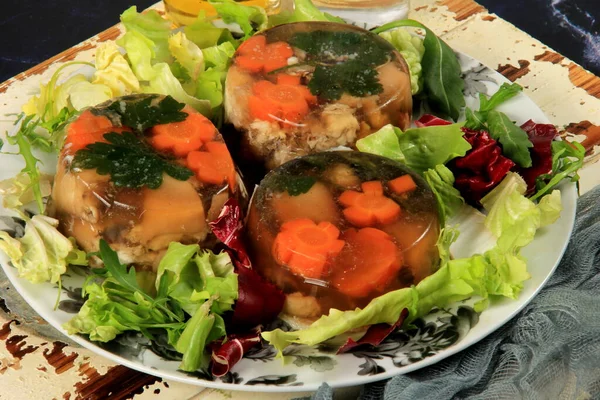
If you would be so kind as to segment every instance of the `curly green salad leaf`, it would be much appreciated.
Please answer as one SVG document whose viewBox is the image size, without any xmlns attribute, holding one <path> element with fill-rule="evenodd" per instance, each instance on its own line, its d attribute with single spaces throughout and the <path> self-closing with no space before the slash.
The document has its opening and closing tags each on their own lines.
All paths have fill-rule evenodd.
<svg viewBox="0 0 600 400">
<path fill-rule="evenodd" d="M 429 169 L 422 174 L 432 190 L 436 198 L 438 206 L 438 213 L 440 217 L 440 225 L 445 227 L 445 222 L 450 218 L 457 213 L 460 208 L 465 204 L 465 200 L 461 195 L 458 189 L 453 186 L 455 179 L 452 171 L 443 164 L 439 164 L 434 167 Z"/>
<path fill-rule="evenodd" d="M 17 239 L 12 237 L 6 232 L 0 230 L 0 247 L 9 257 L 19 276 L 33 283 L 40 283 L 47 282 L 56 283 L 60 281 L 60 276 L 66 272 L 67 264 L 80 260 L 79 265 L 87 265 L 85 258 L 80 256 L 82 252 L 75 247 L 71 241 L 60 233 L 56 228 L 60 221 L 43 215 L 35 215 L 30 219 L 25 217 L 25 225 L 24 236 Z"/>
<path fill-rule="evenodd" d="M 383 38 L 389 42 L 398 50 L 405 60 L 408 66 L 410 72 L 411 92 L 414 95 L 420 93 L 423 87 L 422 60 L 425 51 L 425 47 L 421 38 L 410 34 L 407 30 L 400 28 L 380 33 L 379 36 Z"/>
<path fill-rule="evenodd" d="M 88 334 L 91 340 L 105 342 L 112 340 L 118 335 L 127 331 L 136 331 L 151 339 L 160 334 L 166 334 L 169 344 L 182 354 L 182 362 L 179 368 L 185 371 L 194 371 L 209 366 L 204 352 L 206 345 L 212 341 L 225 336 L 225 324 L 220 314 L 231 309 L 238 295 L 237 278 L 229 257 L 226 253 L 215 254 L 201 250 L 198 245 L 184 245 L 175 242 L 171 243 L 158 268 L 152 291 L 139 284 L 143 277 L 134 267 L 128 267 L 120 263 L 117 254 L 105 241 L 101 240 L 99 255 L 104 264 L 104 269 L 94 270 L 95 275 L 85 282 L 82 292 L 86 300 L 77 316 L 63 326 L 69 334 Z"/>
<path fill-rule="evenodd" d="M 403 163 L 416 171 L 421 173 L 440 164 L 444 164 L 454 158 L 464 156 L 471 146 L 464 138 L 461 130 L 462 124 L 453 124 L 442 126 L 435 126 L 409 129 L 403 132 L 398 128 L 388 124 L 376 132 L 356 142 L 356 146 L 360 151 L 380 155 Z"/>
<path fill-rule="evenodd" d="M 577 172 L 583 165 L 585 154 L 585 149 L 580 143 L 564 141 L 556 141 L 552 142 L 552 168 L 550 173 L 540 175 L 536 180 L 536 188 L 537 192 L 530 198 L 534 200 L 542 196 L 555 187 L 564 179 L 568 179 L 572 182 L 579 181 L 579 176 Z"/>
<path fill-rule="evenodd" d="M 556 191 L 545 197 L 537 205 L 523 195 L 527 186 L 520 176 L 510 172 L 500 185 L 491 191 L 484 200 L 489 213 L 486 217 L 486 224 L 498 238 L 498 244 L 483 254 L 477 254 L 467 258 L 451 259 L 449 248 L 458 236 L 458 231 L 448 227 L 443 230 L 438 241 L 441 258 L 441 265 L 438 271 L 424 279 L 415 286 L 389 292 L 372 300 L 366 307 L 349 311 L 331 310 L 307 328 L 296 331 L 286 332 L 279 329 L 262 333 L 263 338 L 273 344 L 280 354 L 283 349 L 292 343 L 314 345 L 351 330 L 378 323 L 392 324 L 396 322 L 402 310 L 406 309 L 410 312 L 406 323 L 425 315 L 434 307 L 443 308 L 454 302 L 477 296 L 482 298 L 476 305 L 479 310 L 485 307 L 490 296 L 517 297 L 529 275 L 526 269 L 526 263 L 519 250 L 531 242 L 537 229 L 546 224 L 556 221 L 562 208 L 560 193 Z"/>
<path fill-rule="evenodd" d="M 45 174 L 40 174 L 36 183 L 32 182 L 31 176 L 26 172 L 21 172 L 11 178 L 0 181 L 0 194 L 2 197 L 2 205 L 5 209 L 16 210 L 20 210 L 23 206 L 36 201 L 35 187 L 39 187 L 39 194 L 43 198 L 49 196 L 51 192 L 51 188 L 52 176 Z"/>
</svg>

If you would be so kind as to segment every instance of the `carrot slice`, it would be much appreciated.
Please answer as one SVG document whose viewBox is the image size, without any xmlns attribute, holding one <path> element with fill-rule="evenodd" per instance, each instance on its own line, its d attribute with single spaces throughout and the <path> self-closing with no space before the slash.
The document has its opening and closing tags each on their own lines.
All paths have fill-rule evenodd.
<svg viewBox="0 0 600 400">
<path fill-rule="evenodd" d="M 111 121 L 105 116 L 100 116 L 94 115 L 91 111 L 87 110 L 82 112 L 76 120 L 69 124 L 67 131 L 67 135 L 75 135 L 85 133 L 89 133 L 99 131 L 105 131 L 113 127 Z"/>
<path fill-rule="evenodd" d="M 252 116 L 257 119 L 268 120 L 285 120 L 293 122 L 299 122 L 310 110 L 307 102 L 299 86 L 289 85 L 285 84 L 277 85 L 265 80 L 254 83 L 252 90 L 255 96 L 251 96 L 249 100 L 249 110 Z"/>
<path fill-rule="evenodd" d="M 308 278 L 321 278 L 329 260 L 339 254 L 346 242 L 338 239 L 340 232 L 334 225 L 328 222 L 322 222 L 318 224 L 309 219 L 301 218 L 284 223 L 273 244 L 272 251 L 273 256 L 278 263 L 287 267 L 295 274 Z"/>
<path fill-rule="evenodd" d="M 284 42 L 280 41 L 266 45 L 266 51 L 264 64 L 264 68 L 265 72 L 270 72 L 288 65 L 287 62 L 288 58 L 292 57 L 294 53 L 290 45 Z"/>
<path fill-rule="evenodd" d="M 406 174 L 406 175 L 401 176 L 392 180 L 388 182 L 388 186 L 391 191 L 396 194 L 401 194 L 415 190 L 417 186 L 413 179 L 410 175 Z"/>
<path fill-rule="evenodd" d="M 235 60 L 236 65 L 252 73 L 262 72 L 260 71 L 269 72 L 287 66 L 287 59 L 293 56 L 293 51 L 289 44 L 280 41 L 274 43 L 266 44 L 266 37 L 262 35 L 252 37 L 247 40 L 238 48 Z"/>
<path fill-rule="evenodd" d="M 401 210 L 398 204 L 383 194 L 383 187 L 381 182 L 375 181 L 361 183 L 362 192 L 347 190 L 341 194 L 338 200 L 345 208 L 343 212 L 346 219 L 355 226 L 362 227 L 373 226 L 377 224 L 388 224 L 395 221 L 400 214 Z"/>
<path fill-rule="evenodd" d="M 192 151 L 188 153 L 186 161 L 187 167 L 194 171 L 198 179 L 204 183 L 217 185 L 227 181 L 232 191 L 235 187 L 235 167 L 225 143 L 213 141 L 205 144 L 206 151 Z"/>
<path fill-rule="evenodd" d="M 344 233 L 343 238 L 346 242 L 344 249 L 338 257 L 336 269 L 333 273 L 331 280 L 334 286 L 341 292 L 352 297 L 364 297 L 377 290 L 385 287 L 392 281 L 402 265 L 402 255 L 400 250 L 389 235 L 379 229 L 371 228 L 363 228 L 359 230 L 350 229 Z"/>
<path fill-rule="evenodd" d="M 70 146 L 65 146 L 65 151 L 70 154 L 73 154 L 78 151 L 87 147 L 87 145 L 99 142 L 106 142 L 103 136 L 107 133 L 114 132 L 119 133 L 132 131 L 128 128 L 124 127 L 114 127 L 110 126 L 112 127 L 101 130 L 71 134 L 66 137 L 65 144 Z"/>
<path fill-rule="evenodd" d="M 198 150 L 205 142 L 210 141 L 215 137 L 216 130 L 212 123 L 204 116 L 192 111 L 184 121 L 170 123 L 157 125 L 151 128 L 151 133 L 153 136 L 150 142 L 156 149 L 166 151 L 171 151 L 178 157 L 186 156 L 191 151 Z"/>
</svg>

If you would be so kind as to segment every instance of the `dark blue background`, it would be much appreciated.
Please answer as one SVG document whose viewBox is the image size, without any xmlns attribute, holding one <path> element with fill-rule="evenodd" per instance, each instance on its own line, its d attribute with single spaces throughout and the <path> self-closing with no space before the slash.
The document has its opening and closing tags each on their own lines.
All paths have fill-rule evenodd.
<svg viewBox="0 0 600 400">
<path fill-rule="evenodd" d="M 118 22 L 120 13 L 130 5 L 137 5 L 140 10 L 153 4 L 156 0 L 107 0 L 103 1 L 79 0 L 2 0 L 2 11 L 0 15 L 0 82 L 39 63 L 113 25 Z M 478 0 L 481 4 L 561 53 L 600 76 L 600 0 Z"/>
</svg>

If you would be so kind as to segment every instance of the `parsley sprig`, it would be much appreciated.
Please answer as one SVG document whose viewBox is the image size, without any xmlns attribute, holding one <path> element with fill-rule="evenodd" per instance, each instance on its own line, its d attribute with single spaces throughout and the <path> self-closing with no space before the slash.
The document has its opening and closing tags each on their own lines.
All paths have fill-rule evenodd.
<svg viewBox="0 0 600 400">
<path fill-rule="evenodd" d="M 91 144 L 76 153 L 72 164 L 74 168 L 89 169 L 95 169 L 99 175 L 110 175 L 112 183 L 116 186 L 134 188 L 145 186 L 156 190 L 163 182 L 163 172 L 172 177 L 179 180 L 186 180 L 192 176 L 192 172 L 188 169 L 174 163 L 158 154 L 135 135 L 129 132 L 119 133 L 111 132 L 103 135 L 107 143 L 99 142 Z"/>
<path fill-rule="evenodd" d="M 337 100 L 345 93 L 359 97 L 363 97 L 381 93 L 383 88 L 379 81 L 375 67 L 388 61 L 390 49 L 385 47 L 385 43 L 380 43 L 375 35 L 355 32 L 335 32 L 318 30 L 311 32 L 302 32 L 295 34 L 289 42 L 294 46 L 305 51 L 307 55 L 306 63 L 316 67 L 308 86 L 312 94 L 327 100 Z"/>
</svg>

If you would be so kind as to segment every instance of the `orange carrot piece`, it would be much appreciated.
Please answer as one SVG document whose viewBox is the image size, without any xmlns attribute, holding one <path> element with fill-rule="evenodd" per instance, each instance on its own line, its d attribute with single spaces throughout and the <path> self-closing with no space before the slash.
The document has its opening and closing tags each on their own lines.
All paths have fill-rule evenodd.
<svg viewBox="0 0 600 400">
<path fill-rule="evenodd" d="M 73 154 L 79 150 L 84 149 L 87 145 L 99 142 L 106 142 L 104 135 L 111 132 L 121 133 L 124 132 L 130 132 L 131 130 L 125 127 L 112 127 L 103 130 L 99 130 L 87 132 L 83 132 L 72 134 L 67 135 L 65 142 L 65 151 L 70 154 Z"/>
<path fill-rule="evenodd" d="M 293 55 L 293 51 L 289 44 L 280 41 L 274 43 L 266 44 L 266 38 L 263 34 L 251 37 L 247 40 L 238 48 L 235 59 L 236 65 L 252 73 L 262 72 L 260 71 L 269 72 L 287 66 L 287 59 Z"/>
<path fill-rule="evenodd" d="M 330 222 L 322 222 L 318 224 L 309 219 L 301 218 L 284 223 L 273 244 L 272 250 L 273 256 L 277 262 L 289 268 L 294 274 L 309 278 L 321 278 L 325 271 L 325 267 L 330 259 L 340 253 L 346 242 L 338 239 L 340 231 Z"/>
<path fill-rule="evenodd" d="M 251 55 L 263 53 L 265 51 L 266 43 L 266 36 L 262 35 L 257 35 L 249 38 L 241 44 L 237 50 L 237 53 L 241 55 Z"/>
<path fill-rule="evenodd" d="M 264 65 L 264 69 L 266 73 L 288 66 L 287 62 L 288 58 L 292 57 L 294 53 L 290 45 L 284 42 L 279 41 L 274 43 L 268 44 L 266 47 L 266 51 Z"/>
<path fill-rule="evenodd" d="M 377 224 L 388 224 L 395 221 L 400 214 L 401 210 L 398 204 L 383 194 L 383 187 L 381 182 L 375 181 L 362 183 L 363 193 L 351 190 L 347 190 L 341 194 L 338 200 L 345 208 L 343 211 L 344 217 L 352 224 L 359 227 L 373 226 Z"/>
<path fill-rule="evenodd" d="M 257 81 L 253 86 L 252 91 L 257 98 L 249 101 L 249 110 L 252 116 L 257 119 L 270 120 L 285 120 L 293 122 L 299 122 L 310 110 L 299 86 L 288 85 L 286 84 L 276 85 L 268 81 Z"/>
<path fill-rule="evenodd" d="M 359 230 L 350 229 L 344 233 L 343 238 L 346 242 L 346 246 L 339 256 L 336 269 L 333 273 L 332 280 L 333 286 L 346 295 L 357 298 L 364 297 L 377 290 L 381 290 L 391 282 L 402 265 L 402 253 L 389 235 L 379 229 L 371 228 L 363 228 Z"/>
<path fill-rule="evenodd" d="M 99 131 L 105 131 L 113 127 L 111 121 L 105 116 L 100 116 L 94 115 L 91 111 L 87 110 L 82 112 L 76 120 L 69 124 L 67 131 L 67 135 L 75 135 L 85 133 L 89 133 Z"/>
<path fill-rule="evenodd" d="M 232 191 L 235 187 L 235 170 L 234 165 L 225 143 L 212 141 L 205 144 L 206 151 L 192 151 L 188 153 L 186 161 L 187 167 L 194 171 L 198 179 L 202 182 L 209 184 L 219 185 L 227 181 Z"/>
<path fill-rule="evenodd" d="M 196 112 L 190 112 L 184 121 L 170 123 L 157 125 L 151 128 L 152 139 L 151 143 L 156 149 L 164 151 L 171 151 L 178 157 L 186 156 L 191 151 L 198 150 L 204 143 L 213 139 L 216 133 L 216 129 L 212 123 L 205 117 L 201 114 Z"/>
<path fill-rule="evenodd" d="M 409 174 L 404 175 L 392 180 L 388 182 L 388 186 L 391 191 L 396 194 L 401 194 L 415 190 L 417 188 L 416 184 L 413 179 Z"/>
</svg>

